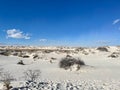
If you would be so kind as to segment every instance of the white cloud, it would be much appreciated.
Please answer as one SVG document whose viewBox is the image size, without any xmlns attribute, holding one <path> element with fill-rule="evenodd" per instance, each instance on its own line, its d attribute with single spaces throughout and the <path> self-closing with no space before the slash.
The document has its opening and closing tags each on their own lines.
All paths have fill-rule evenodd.
<svg viewBox="0 0 120 90">
<path fill-rule="evenodd" d="M 7 38 L 11 38 L 22 39 L 30 39 L 30 38 L 29 34 L 25 34 L 21 31 L 16 29 L 10 29 L 6 31 L 7 33 Z"/>
<path fill-rule="evenodd" d="M 38 41 L 42 42 L 46 42 L 48 40 L 46 39 L 41 39 Z"/>
<path fill-rule="evenodd" d="M 120 22 L 120 19 L 117 19 L 113 21 L 113 25 L 118 24 L 116 23 Z"/>
</svg>

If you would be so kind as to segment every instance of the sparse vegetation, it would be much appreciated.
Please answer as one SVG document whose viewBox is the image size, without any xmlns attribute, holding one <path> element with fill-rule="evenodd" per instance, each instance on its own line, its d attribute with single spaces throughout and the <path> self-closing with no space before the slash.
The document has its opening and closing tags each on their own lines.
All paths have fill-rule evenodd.
<svg viewBox="0 0 120 90">
<path fill-rule="evenodd" d="M 23 61 L 21 59 L 17 64 L 21 65 L 25 65 Z"/>
<path fill-rule="evenodd" d="M 59 63 L 59 67 L 61 68 L 64 68 L 65 70 L 70 69 L 71 66 L 76 65 L 78 66 L 78 69 L 80 69 L 80 66 L 85 65 L 84 61 L 80 60 L 82 59 L 77 59 L 70 57 L 72 58 L 68 58 L 67 57 L 63 58 Z"/>
<path fill-rule="evenodd" d="M 44 53 L 50 53 L 54 51 L 51 50 L 44 50 Z"/>
<path fill-rule="evenodd" d="M 117 56 L 119 55 L 112 54 L 107 57 L 116 58 L 119 57 Z"/>
<path fill-rule="evenodd" d="M 51 56 L 51 60 L 56 60 L 56 58 L 52 57 Z"/>
<path fill-rule="evenodd" d="M 74 47 L 72 50 L 64 50 L 64 49 L 60 51 L 59 49 L 54 51 L 54 49 L 53 48 L 53 53 L 44 53 L 43 51 L 39 50 L 32 52 L 32 49 L 30 52 L 19 50 L 21 51 L 11 51 L 7 50 L 11 53 L 7 55 L 11 55 L 18 56 L 21 52 L 21 57 L 17 57 L 9 56 L 11 57 L 1 56 L 0 62 L 1 60 L 1 67 L 10 70 L 11 73 L 7 72 L 7 73 L 0 69 L 0 90 L 64 90 L 68 89 L 67 90 L 71 89 L 72 90 L 95 89 L 105 89 L 110 89 L 114 90 L 116 86 L 118 88 L 115 90 L 118 90 L 120 85 L 119 80 L 117 81 L 119 82 L 113 81 L 115 80 L 104 82 L 102 84 L 101 80 L 97 82 L 96 77 L 96 73 L 93 72 L 97 72 L 96 71 L 100 73 L 104 72 L 106 75 L 106 73 L 110 73 L 112 78 L 119 78 L 119 75 L 117 75 L 119 71 L 119 69 L 117 70 L 115 69 L 120 67 L 119 66 L 119 62 L 115 60 L 119 60 L 120 54 L 120 49 L 113 47 L 107 48 L 109 47 L 104 47 L 109 50 L 105 50 L 102 47 L 102 51 L 106 52 L 97 52 L 100 51 L 95 49 L 97 48 L 87 49 L 85 48 L 77 51 L 76 52 Z M 40 70 L 28 70 L 26 69 L 30 68 L 35 69 L 39 69 L 40 67 L 44 67 L 40 69 L 43 71 L 42 78 L 40 80 L 41 74 Z M 26 55 L 27 55 L 34 58 L 27 59 L 26 61 L 23 59 L 18 59 L 21 58 Z M 85 65 L 84 61 L 81 60 L 83 59 L 74 58 L 75 55 L 75 57 L 79 56 L 83 57 L 86 61 L 87 62 L 85 63 L 90 65 Z M 12 80 L 14 80 L 12 75 L 11 74 L 16 75 L 13 77 L 16 77 L 17 81 L 13 82 Z M 20 75 L 24 72 L 24 76 L 25 80 L 22 79 L 24 78 Z M 61 68 L 58 73 L 58 62 L 59 62 L 59 67 Z M 59 61 L 59 58 L 63 57 L 64 56 L 66 57 L 62 58 L 60 62 Z M 110 88 L 107 87 L 110 81 Z M 91 78 L 95 80 L 89 80 L 90 76 Z M 109 63 L 105 61 L 109 59 Z M 104 74 L 102 78 L 103 79 L 105 79 Z M 68 51 L 69 53 L 64 52 L 64 51 Z M 25 72 L 21 70 L 26 70 L 26 71 Z M 100 75 L 97 74 L 98 78 Z M 37 61 L 35 63 L 34 60 L 36 60 Z M 67 75 L 70 74 L 70 77 Z M 87 74 L 89 77 L 86 77 Z M 111 71 L 108 69 L 112 69 Z M 72 72 L 68 71 L 72 70 Z M 105 53 L 108 51 L 110 52 Z M 58 80 L 62 79 L 61 80 L 61 81 Z M 96 54 L 91 54 L 94 53 Z M 89 56 L 84 56 L 87 55 Z M 18 60 L 17 62 L 15 61 Z M 104 64 L 106 65 L 101 65 Z M 82 80 L 79 79 L 81 78 Z M 51 80 L 53 79 L 54 81 Z M 4 85 L 3 87 L 1 86 Z M 4 88 L 6 89 L 1 89 Z"/>
<path fill-rule="evenodd" d="M 29 58 L 31 56 L 25 55 L 21 56 L 24 58 Z"/>
<path fill-rule="evenodd" d="M 1 72 L 0 75 L 0 81 L 2 81 L 4 85 L 5 89 L 5 90 L 9 90 L 13 87 L 11 85 L 10 87 L 11 81 L 15 80 L 12 75 L 8 72 Z"/>
<path fill-rule="evenodd" d="M 36 60 L 34 59 L 39 59 L 39 55 L 35 54 L 34 56 L 33 54 L 33 59 Z"/>
<path fill-rule="evenodd" d="M 98 47 L 97 50 L 102 51 L 108 52 L 108 49 L 105 47 Z"/>
<path fill-rule="evenodd" d="M 79 47 L 75 49 L 75 51 L 79 51 L 77 52 L 82 51 L 85 49 L 83 47 Z"/>
<path fill-rule="evenodd" d="M 12 53 L 13 56 L 18 56 L 20 54 L 17 52 Z"/>
<path fill-rule="evenodd" d="M 112 54 L 107 57 L 115 58 L 118 58 L 120 54 L 120 53 L 116 52 L 113 52 Z"/>
<path fill-rule="evenodd" d="M 35 81 L 39 78 L 40 78 L 41 71 L 39 70 L 26 70 L 24 73 L 24 78 L 28 81 Z"/>
<path fill-rule="evenodd" d="M 0 55 L 9 56 L 11 52 L 7 50 L 0 52 Z"/>
</svg>

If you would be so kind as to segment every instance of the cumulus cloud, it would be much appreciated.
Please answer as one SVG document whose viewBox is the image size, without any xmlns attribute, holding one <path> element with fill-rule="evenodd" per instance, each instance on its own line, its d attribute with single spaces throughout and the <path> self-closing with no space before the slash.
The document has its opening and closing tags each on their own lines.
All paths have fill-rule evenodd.
<svg viewBox="0 0 120 90">
<path fill-rule="evenodd" d="M 113 21 L 113 25 L 114 25 L 120 22 L 120 19 L 117 19 Z"/>
<path fill-rule="evenodd" d="M 29 34 L 26 34 L 19 30 L 15 29 L 10 29 L 6 31 L 7 35 L 7 38 L 11 38 L 22 39 L 30 39 L 30 38 Z"/>
<path fill-rule="evenodd" d="M 48 40 L 46 39 L 39 39 L 40 42 L 46 42 Z"/>
</svg>

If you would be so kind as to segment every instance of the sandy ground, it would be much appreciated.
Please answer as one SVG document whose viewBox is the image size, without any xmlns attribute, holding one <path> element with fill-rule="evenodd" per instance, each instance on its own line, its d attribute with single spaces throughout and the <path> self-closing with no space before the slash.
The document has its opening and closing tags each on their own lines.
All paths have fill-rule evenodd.
<svg viewBox="0 0 120 90">
<path fill-rule="evenodd" d="M 92 50 L 96 53 L 93 54 L 89 52 L 89 54 L 87 55 L 85 55 L 80 52 L 77 54 L 71 53 L 70 55 L 76 58 L 80 58 L 84 61 L 87 66 L 83 66 L 79 71 L 72 70 L 72 71 L 59 68 L 59 62 L 61 59 L 62 58 L 66 56 L 66 55 L 67 54 L 63 53 L 58 54 L 54 52 L 47 54 L 45 54 L 43 59 L 38 59 L 35 61 L 31 58 L 27 58 L 27 59 L 14 56 L 0 56 L 0 68 L 2 68 L 6 71 L 10 72 L 16 79 L 18 81 L 14 81 L 16 82 L 25 81 L 23 77 L 23 72 L 28 69 L 40 69 L 41 71 L 41 77 L 39 81 L 46 81 L 50 82 L 51 81 L 55 83 L 62 82 L 62 84 L 65 83 L 70 82 L 74 85 L 73 86 L 77 85 L 76 86 L 82 85 L 82 87 L 78 89 L 70 89 L 73 90 L 119 90 L 120 86 L 120 64 L 120 57 L 116 58 L 112 58 L 108 57 L 112 52 L 116 51 L 116 49 L 115 47 L 108 49 L 111 51 L 107 52 L 103 52 Z M 22 61 L 27 65 L 19 65 L 16 63 L 20 60 L 24 60 Z M 58 58 L 55 60 L 53 60 L 53 63 L 50 63 L 50 59 L 51 57 Z M 20 84 L 21 83 L 17 84 L 13 83 L 14 86 L 19 86 Z M 81 88 L 84 87 L 86 86 L 84 85 L 89 86 L 85 89 Z M 88 89 L 91 87 L 93 87 L 93 89 Z M 47 88 L 46 90 L 48 90 Z"/>
</svg>

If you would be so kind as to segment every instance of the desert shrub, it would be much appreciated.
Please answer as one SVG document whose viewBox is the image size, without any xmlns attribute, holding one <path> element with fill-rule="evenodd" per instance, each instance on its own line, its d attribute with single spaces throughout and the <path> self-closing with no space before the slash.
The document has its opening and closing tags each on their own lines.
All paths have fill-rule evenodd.
<svg viewBox="0 0 120 90">
<path fill-rule="evenodd" d="M 51 57 L 50 62 L 51 63 L 53 63 L 53 60 L 56 60 L 57 58 Z"/>
<path fill-rule="evenodd" d="M 1 72 L 0 76 L 0 80 L 3 82 L 6 89 L 4 90 L 9 90 L 13 87 L 11 85 L 10 87 L 11 81 L 15 80 L 12 75 L 8 72 Z"/>
<path fill-rule="evenodd" d="M 77 59 L 75 63 L 79 65 L 85 65 L 84 61 L 83 61 L 79 59 L 78 60 Z"/>
<path fill-rule="evenodd" d="M 44 50 L 44 53 L 50 53 L 54 51 L 51 50 Z"/>
<path fill-rule="evenodd" d="M 31 56 L 25 55 L 21 56 L 24 58 L 29 58 Z"/>
<path fill-rule="evenodd" d="M 16 52 L 15 52 L 11 55 L 16 56 L 20 55 Z"/>
<path fill-rule="evenodd" d="M 56 58 L 52 57 L 51 56 L 51 60 L 56 60 Z"/>
<path fill-rule="evenodd" d="M 84 61 L 80 60 L 82 59 L 69 58 L 63 58 L 59 63 L 59 67 L 62 68 L 66 69 L 64 70 L 70 69 L 70 67 L 76 64 L 76 65 L 80 66 L 85 65 Z"/>
<path fill-rule="evenodd" d="M 25 65 L 23 61 L 21 59 L 17 64 L 21 65 Z"/>
<path fill-rule="evenodd" d="M 107 57 L 116 58 L 119 57 L 117 56 L 119 55 L 112 54 Z"/>
<path fill-rule="evenodd" d="M 24 73 L 24 78 L 28 81 L 35 81 L 40 77 L 41 71 L 39 70 L 26 70 Z"/>
<path fill-rule="evenodd" d="M 75 51 L 83 51 L 85 49 L 82 47 L 78 47 L 80 48 L 76 48 Z"/>
<path fill-rule="evenodd" d="M 107 57 L 115 58 L 118 58 L 120 53 L 116 52 L 113 52 L 112 54 Z"/>
<path fill-rule="evenodd" d="M 0 52 L 0 55 L 8 56 L 12 53 L 10 52 L 6 50 L 7 51 L 4 51 Z"/>
<path fill-rule="evenodd" d="M 34 56 L 33 54 L 33 59 L 39 59 L 39 55 L 35 54 Z"/>
<path fill-rule="evenodd" d="M 108 49 L 105 47 L 98 47 L 97 50 L 102 51 L 108 52 Z"/>
</svg>

